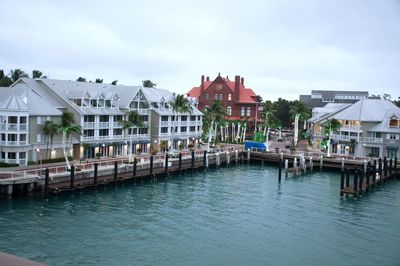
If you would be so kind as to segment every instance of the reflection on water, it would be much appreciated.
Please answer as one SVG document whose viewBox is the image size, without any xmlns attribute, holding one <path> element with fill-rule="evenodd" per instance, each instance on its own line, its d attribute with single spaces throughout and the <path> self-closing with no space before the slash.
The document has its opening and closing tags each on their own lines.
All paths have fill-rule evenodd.
<svg viewBox="0 0 400 266">
<path fill-rule="evenodd" d="M 0 250 L 54 265 L 125 265 L 129 264 L 164 265 L 314 265 L 400 265 L 400 182 L 396 181 L 387 183 L 360 200 L 341 200 L 339 196 L 339 173 L 309 173 L 304 176 L 283 178 L 281 185 L 277 184 L 277 169 L 267 166 L 241 165 L 241 166 L 177 176 L 164 180 L 99 188 L 97 192 L 85 191 L 81 194 L 59 196 L 46 201 L 35 198 L 20 199 L 0 202 Z"/>
</svg>

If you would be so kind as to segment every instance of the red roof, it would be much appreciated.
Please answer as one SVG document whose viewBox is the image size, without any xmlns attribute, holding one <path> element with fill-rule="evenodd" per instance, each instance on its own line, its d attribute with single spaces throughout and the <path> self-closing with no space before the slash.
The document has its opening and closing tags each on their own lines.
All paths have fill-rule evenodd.
<svg viewBox="0 0 400 266">
<path fill-rule="evenodd" d="M 240 82 L 239 87 L 239 98 L 238 102 L 247 103 L 256 103 L 257 101 L 256 96 L 257 98 L 257 96 L 251 88 L 245 88 Z M 199 98 L 200 94 L 200 86 L 198 87 L 194 87 L 186 94 L 191 97 Z M 234 92 L 235 86 L 235 81 L 232 81 L 225 78 L 222 78 L 231 90 Z M 204 81 L 204 89 L 206 90 L 213 82 L 214 81 Z"/>
</svg>

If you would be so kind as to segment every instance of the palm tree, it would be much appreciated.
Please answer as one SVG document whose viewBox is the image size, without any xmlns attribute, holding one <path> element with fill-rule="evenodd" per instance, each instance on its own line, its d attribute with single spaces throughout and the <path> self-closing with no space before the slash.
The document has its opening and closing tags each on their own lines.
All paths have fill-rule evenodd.
<svg viewBox="0 0 400 266">
<path fill-rule="evenodd" d="M 78 77 L 77 81 L 80 82 L 86 82 L 86 78 L 80 77 Z"/>
<path fill-rule="evenodd" d="M 309 108 L 303 103 L 297 100 L 292 102 L 291 101 L 291 105 L 289 113 L 291 119 L 294 119 L 296 115 L 299 115 L 299 119 L 302 121 L 304 121 L 304 128 L 302 129 L 305 129 L 306 121 L 308 119 L 311 117 L 311 112 Z"/>
<path fill-rule="evenodd" d="M 43 132 L 49 137 L 47 140 L 47 148 L 46 159 L 50 158 L 49 157 L 49 149 L 51 152 L 53 143 L 54 136 L 58 134 L 59 132 L 59 125 L 54 122 L 50 120 L 49 120 L 47 121 L 46 121 L 44 126 L 43 128 Z M 50 140 L 50 150 L 49 147 L 49 138 Z"/>
<path fill-rule="evenodd" d="M 97 78 L 96 77 L 95 83 L 103 83 L 103 79 Z"/>
<path fill-rule="evenodd" d="M 28 74 L 23 71 L 24 70 L 18 69 L 14 69 L 16 70 L 11 70 L 11 80 L 14 82 L 16 82 L 18 79 L 26 77 L 29 77 Z"/>
<path fill-rule="evenodd" d="M 218 125 L 224 121 L 225 121 L 226 110 L 219 100 L 217 100 L 213 102 L 211 106 L 206 108 L 205 110 L 203 128 L 204 126 L 204 130 L 206 133 L 207 131 L 206 136 L 208 139 L 207 143 L 210 144 L 213 136 L 214 136 L 214 140 L 216 138 L 216 134 Z"/>
<path fill-rule="evenodd" d="M 131 156 L 132 148 L 132 140 L 133 128 L 138 127 L 136 128 L 143 127 L 144 124 L 142 118 L 139 113 L 135 110 L 131 110 L 128 114 L 127 120 L 126 121 L 122 121 L 123 123 L 123 129 L 131 129 L 130 140 L 129 159 L 130 162 L 131 160 L 132 154 Z"/>
<path fill-rule="evenodd" d="M 176 122 L 178 119 L 178 114 L 187 113 L 191 114 L 193 110 L 193 108 L 188 98 L 187 98 L 182 94 L 178 94 L 169 102 L 169 106 L 170 106 L 174 115 L 174 121 Z M 177 133 L 176 132 L 176 128 L 174 124 L 173 126 L 172 137 L 173 139 L 173 134 Z"/>
<path fill-rule="evenodd" d="M 70 135 L 74 133 L 81 134 L 81 128 L 79 125 L 75 125 L 75 121 L 73 113 L 66 111 L 64 111 L 61 118 L 61 126 L 58 131 L 62 133 L 62 143 L 64 156 L 67 164 L 67 168 L 70 169 L 70 166 L 68 158 L 68 143 Z"/>
<path fill-rule="evenodd" d="M 323 129 L 325 137 L 324 138 L 321 143 L 321 146 L 327 148 L 327 156 L 330 157 L 330 148 L 331 134 L 341 128 L 341 124 L 338 120 L 333 118 L 322 124 Z"/>
<path fill-rule="evenodd" d="M 33 70 L 32 73 L 32 78 L 41 78 L 43 74 L 41 71 L 37 70 Z"/>
</svg>

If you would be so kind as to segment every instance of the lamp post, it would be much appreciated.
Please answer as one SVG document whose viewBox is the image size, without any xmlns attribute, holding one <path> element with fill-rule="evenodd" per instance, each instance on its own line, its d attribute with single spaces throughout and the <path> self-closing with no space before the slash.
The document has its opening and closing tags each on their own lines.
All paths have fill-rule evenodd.
<svg viewBox="0 0 400 266">
<path fill-rule="evenodd" d="M 40 158 L 39 160 L 40 162 L 40 173 L 42 170 L 42 155 L 41 157 L 39 146 L 36 150 L 38 156 L 39 154 Z"/>
</svg>

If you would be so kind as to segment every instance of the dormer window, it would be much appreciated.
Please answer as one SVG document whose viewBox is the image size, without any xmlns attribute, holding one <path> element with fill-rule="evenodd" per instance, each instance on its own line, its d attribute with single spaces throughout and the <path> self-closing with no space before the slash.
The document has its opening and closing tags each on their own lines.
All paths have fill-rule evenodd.
<svg viewBox="0 0 400 266">
<path fill-rule="evenodd" d="M 392 128 L 400 128 L 400 121 L 396 116 L 392 116 L 390 119 L 389 123 L 389 127 Z"/>
</svg>

